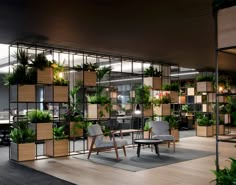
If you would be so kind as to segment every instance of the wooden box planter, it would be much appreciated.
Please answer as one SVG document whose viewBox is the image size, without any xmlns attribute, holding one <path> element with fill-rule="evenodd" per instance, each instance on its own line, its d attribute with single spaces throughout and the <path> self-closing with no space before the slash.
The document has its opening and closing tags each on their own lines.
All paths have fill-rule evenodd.
<svg viewBox="0 0 236 185">
<path fill-rule="evenodd" d="M 150 87 L 154 90 L 161 90 L 162 86 L 162 79 L 159 77 L 145 77 L 143 80 L 143 84 L 148 86 L 152 86 Z"/>
<path fill-rule="evenodd" d="M 35 85 L 15 85 L 11 86 L 11 101 L 26 102 L 35 102 L 36 100 L 36 94 Z"/>
<path fill-rule="evenodd" d="M 149 117 L 153 116 L 153 108 L 151 107 L 147 109 L 144 109 L 143 112 L 143 116 L 145 117 Z"/>
<path fill-rule="evenodd" d="M 202 103 L 202 96 L 201 95 L 197 95 L 195 96 L 194 97 L 194 103 L 198 104 Z"/>
<path fill-rule="evenodd" d="M 78 71 L 80 72 L 76 72 L 75 75 L 75 81 L 81 80 L 82 82 L 83 80 L 83 85 L 86 86 L 96 86 L 97 76 L 95 71 Z"/>
<path fill-rule="evenodd" d="M 197 125 L 197 131 L 196 129 L 197 133 L 197 136 L 206 137 L 212 137 L 213 135 L 213 130 L 212 125 L 210 126 L 201 126 Z"/>
<path fill-rule="evenodd" d="M 87 118 L 90 119 L 105 118 L 109 118 L 109 114 L 110 116 L 109 112 L 106 111 L 106 107 L 110 105 L 105 105 L 103 106 L 99 104 L 88 104 L 88 111 Z M 101 111 L 102 111 L 104 115 L 102 118 L 99 113 Z"/>
<path fill-rule="evenodd" d="M 213 86 L 212 82 L 206 81 L 204 82 L 197 82 L 197 92 L 212 92 L 213 90 Z"/>
<path fill-rule="evenodd" d="M 186 104 L 186 96 L 179 96 L 179 104 Z"/>
<path fill-rule="evenodd" d="M 190 96 L 194 96 L 195 94 L 195 88 L 194 87 L 191 87 L 187 88 L 187 95 Z"/>
<path fill-rule="evenodd" d="M 171 114 L 171 108 L 170 104 L 162 104 L 159 106 L 154 106 L 153 109 L 154 114 L 158 115 L 159 116 L 166 116 Z"/>
<path fill-rule="evenodd" d="M 19 144 L 11 142 L 10 147 L 10 159 L 17 161 L 22 161 L 35 160 L 36 151 L 36 147 L 35 143 L 25 143 Z"/>
<path fill-rule="evenodd" d="M 178 92 L 174 91 L 170 91 L 171 103 L 179 103 L 179 99 Z"/>
<path fill-rule="evenodd" d="M 69 125 L 70 123 L 69 127 L 70 125 L 70 138 L 77 137 L 82 137 L 83 135 L 83 129 L 81 128 L 76 127 L 76 124 L 81 125 L 81 123 L 77 122 L 70 122 Z"/>
<path fill-rule="evenodd" d="M 227 124 L 231 123 L 231 114 L 220 114 L 220 120 L 223 120 L 225 124 Z"/>
<path fill-rule="evenodd" d="M 211 103 L 215 103 L 216 101 L 216 93 L 208 93 L 208 102 Z M 219 103 L 225 103 L 227 101 L 226 96 L 219 96 Z"/>
<path fill-rule="evenodd" d="M 175 141 L 179 141 L 179 130 L 177 129 L 172 129 L 171 128 L 170 133 L 175 139 Z"/>
<path fill-rule="evenodd" d="M 211 104 L 202 104 L 202 112 L 213 112 L 213 105 Z"/>
<path fill-rule="evenodd" d="M 37 83 L 44 84 L 52 84 L 53 82 L 53 68 L 48 67 L 46 68 L 42 69 L 44 70 L 39 70 L 38 68 L 37 72 Z"/>
<path fill-rule="evenodd" d="M 52 139 L 53 137 L 53 135 L 52 122 L 48 122 L 50 123 L 30 123 L 29 127 L 33 130 L 35 131 L 36 135 L 36 140 L 43 140 Z"/>
<path fill-rule="evenodd" d="M 146 139 L 150 139 L 149 132 L 150 131 L 144 131 L 143 134 L 143 138 Z"/>
<path fill-rule="evenodd" d="M 54 157 L 67 156 L 69 152 L 69 143 L 68 139 L 63 139 L 59 140 L 47 140 L 45 141 L 46 155 L 49 156 Z"/>
<path fill-rule="evenodd" d="M 54 86 L 54 102 L 68 102 L 68 86 Z"/>
<path fill-rule="evenodd" d="M 224 135 L 225 133 L 225 126 L 223 125 L 219 125 L 218 129 L 219 127 L 219 135 Z M 211 126 L 213 127 L 213 135 L 216 135 L 216 125 Z"/>
</svg>

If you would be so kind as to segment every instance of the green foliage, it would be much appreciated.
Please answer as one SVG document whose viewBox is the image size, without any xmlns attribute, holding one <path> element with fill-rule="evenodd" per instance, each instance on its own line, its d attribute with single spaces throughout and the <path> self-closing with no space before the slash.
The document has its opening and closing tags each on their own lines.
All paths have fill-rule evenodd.
<svg viewBox="0 0 236 185">
<path fill-rule="evenodd" d="M 95 63 L 90 63 L 92 62 L 89 63 L 87 62 L 81 65 L 77 65 L 75 68 L 76 71 L 96 71 L 98 69 L 98 65 Z"/>
<path fill-rule="evenodd" d="M 186 103 L 186 105 L 182 105 L 182 111 L 184 112 L 188 112 L 189 111 L 189 107 Z"/>
<path fill-rule="evenodd" d="M 232 158 L 229 158 L 231 163 L 230 168 L 224 167 L 226 168 L 220 169 L 218 170 L 220 171 L 214 170 L 211 171 L 215 174 L 216 178 L 217 179 L 213 180 L 217 182 L 217 185 L 235 185 L 236 183 L 236 159 Z"/>
<path fill-rule="evenodd" d="M 169 84 L 164 84 L 162 88 L 163 90 L 170 91 L 177 91 L 178 92 L 180 90 L 179 85 L 178 83 L 173 83 Z"/>
<path fill-rule="evenodd" d="M 19 49 L 17 51 L 13 56 L 15 58 L 16 58 L 18 63 L 23 66 L 27 66 L 29 63 L 29 58 L 30 58 L 28 53 L 25 51 L 27 50 Z"/>
<path fill-rule="evenodd" d="M 68 136 L 66 136 L 64 131 L 65 127 L 64 125 L 59 127 L 55 127 L 53 128 L 53 132 L 54 138 L 57 140 L 64 139 Z"/>
<path fill-rule="evenodd" d="M 102 96 L 97 95 L 89 96 L 88 94 L 87 99 L 88 97 L 88 102 L 92 104 L 99 104 L 104 105 L 110 103 L 110 98 L 107 96 L 100 95 Z"/>
<path fill-rule="evenodd" d="M 157 70 L 157 68 L 155 68 L 152 66 L 148 67 L 150 68 L 145 69 L 144 74 L 144 76 L 151 77 L 161 77 L 162 76 L 162 72 Z"/>
<path fill-rule="evenodd" d="M 105 75 L 106 74 L 110 72 L 111 71 L 111 67 L 109 66 L 110 67 L 105 67 L 105 66 L 97 70 L 97 76 L 98 80 L 101 80 Z"/>
<path fill-rule="evenodd" d="M 143 105 L 144 109 L 146 109 L 150 108 L 151 104 L 150 90 L 151 88 L 152 87 L 145 85 L 141 86 L 139 86 L 135 88 L 135 96 L 134 103 Z"/>
<path fill-rule="evenodd" d="M 199 126 L 209 126 L 213 124 L 214 122 L 215 121 L 210 119 L 205 115 L 200 113 L 196 115 L 197 117 L 197 122 Z"/>
<path fill-rule="evenodd" d="M 179 125 L 179 120 L 180 122 L 179 118 L 173 115 L 168 115 L 170 116 L 165 116 L 164 119 L 166 121 L 169 123 L 169 127 L 173 129 L 178 129 Z"/>
<path fill-rule="evenodd" d="M 67 86 L 69 82 L 63 78 L 54 78 L 54 85 L 61 86 Z"/>
<path fill-rule="evenodd" d="M 152 100 L 153 105 L 158 106 L 160 106 L 162 104 L 166 104 L 171 103 L 171 98 L 169 93 L 160 93 L 158 97 L 154 97 Z"/>
<path fill-rule="evenodd" d="M 201 75 L 197 75 L 196 77 L 196 81 L 199 82 L 205 82 L 203 81 L 213 82 L 214 80 L 214 76 L 212 75 L 205 76 Z"/>
<path fill-rule="evenodd" d="M 43 123 L 50 122 L 51 120 L 51 115 L 49 111 L 43 111 L 36 109 L 38 110 L 35 110 L 28 112 L 27 116 L 31 123 Z"/>
<path fill-rule="evenodd" d="M 44 68 L 49 67 L 50 67 L 50 62 L 49 62 L 44 54 L 45 53 L 41 53 L 36 55 L 34 60 L 31 60 L 32 63 L 31 66 L 37 69 L 43 70 Z"/>
<path fill-rule="evenodd" d="M 150 123 L 151 119 L 147 119 L 145 122 L 143 130 L 146 131 L 148 131 L 150 128 Z"/>
<path fill-rule="evenodd" d="M 35 134 L 33 130 L 29 128 L 28 129 L 28 125 L 27 121 L 20 121 L 16 123 L 16 127 L 12 130 L 11 129 L 10 135 L 10 139 L 15 143 L 19 143 L 17 144 L 24 143 L 30 143 L 35 141 Z"/>
</svg>

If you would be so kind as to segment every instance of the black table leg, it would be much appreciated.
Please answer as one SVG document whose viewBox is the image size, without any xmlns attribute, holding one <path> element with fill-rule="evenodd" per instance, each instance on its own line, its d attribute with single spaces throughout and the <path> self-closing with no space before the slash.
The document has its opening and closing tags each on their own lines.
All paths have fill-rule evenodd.
<svg viewBox="0 0 236 185">
<path fill-rule="evenodd" d="M 140 156 L 140 152 L 141 144 L 138 144 L 137 153 L 138 158 Z"/>
<path fill-rule="evenodd" d="M 158 144 L 154 144 L 156 154 L 157 154 L 160 159 L 159 149 Z"/>
</svg>

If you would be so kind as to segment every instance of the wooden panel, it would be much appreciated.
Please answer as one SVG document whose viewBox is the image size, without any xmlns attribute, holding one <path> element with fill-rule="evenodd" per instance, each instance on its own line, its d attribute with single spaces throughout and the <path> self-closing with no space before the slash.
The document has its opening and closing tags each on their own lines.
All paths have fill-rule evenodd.
<svg viewBox="0 0 236 185">
<path fill-rule="evenodd" d="M 48 67 L 49 68 L 44 68 L 43 70 L 39 70 L 38 68 L 37 72 L 37 83 L 48 84 L 52 84 L 53 82 L 53 69 Z"/>
<path fill-rule="evenodd" d="M 22 161 L 33 160 L 35 159 L 36 150 L 35 143 L 22 143 L 24 144 L 11 143 L 11 159 L 18 161 Z"/>
<path fill-rule="evenodd" d="M 35 102 L 36 98 L 35 85 L 18 85 L 18 102 Z"/>
<path fill-rule="evenodd" d="M 76 72 L 75 75 L 75 81 L 79 80 L 83 81 L 84 86 L 96 86 L 96 82 L 97 80 L 96 72 L 94 71 L 79 71 L 81 72 Z"/>
<path fill-rule="evenodd" d="M 153 90 L 161 90 L 162 86 L 162 79 L 159 77 L 145 77 L 143 80 L 144 85 L 151 86 Z"/>
<path fill-rule="evenodd" d="M 197 82 L 197 92 L 212 92 L 213 90 L 213 86 L 212 82 Z"/>
<path fill-rule="evenodd" d="M 208 137 L 212 137 L 213 135 L 213 130 L 212 125 L 210 126 L 201 126 L 197 125 L 197 136 Z"/>
<path fill-rule="evenodd" d="M 49 140 L 45 141 L 46 149 L 46 155 L 54 157 L 65 156 L 67 156 L 69 151 L 68 146 L 69 141 L 67 139 L 64 139 L 60 140 Z"/>
<path fill-rule="evenodd" d="M 54 86 L 54 102 L 68 102 L 68 86 Z"/>
<path fill-rule="evenodd" d="M 87 118 L 90 119 L 105 118 L 109 118 L 110 114 L 109 115 L 109 110 L 107 113 L 106 108 L 107 107 L 109 106 L 107 105 L 105 105 L 103 106 L 99 104 L 88 104 L 88 113 Z M 103 116 L 101 118 L 100 114 L 100 111 L 103 112 Z"/>
<path fill-rule="evenodd" d="M 53 138 L 53 134 L 52 123 L 36 123 L 37 127 L 37 140 L 51 139 Z"/>
<path fill-rule="evenodd" d="M 194 96 L 195 94 L 195 88 L 193 87 L 191 88 L 187 88 L 187 95 L 190 96 Z"/>
<path fill-rule="evenodd" d="M 223 125 L 219 125 L 219 135 L 224 135 L 225 133 L 225 126 Z M 213 129 L 213 135 L 216 135 L 216 125 L 212 125 Z"/>
<path fill-rule="evenodd" d="M 200 95 L 196 95 L 198 96 L 194 96 L 194 103 L 198 104 L 196 103 L 202 103 L 202 96 Z"/>
<path fill-rule="evenodd" d="M 153 108 L 151 107 L 147 109 L 144 109 L 143 115 L 145 116 L 143 117 L 149 117 L 153 116 Z"/>
<path fill-rule="evenodd" d="M 234 6 L 232 7 L 219 10 L 218 15 L 218 48 L 222 48 L 227 47 L 236 46 L 236 23 L 235 19 L 236 15 L 236 6 Z"/>
<path fill-rule="evenodd" d="M 165 116 L 170 115 L 171 111 L 170 110 L 170 104 L 162 104 L 159 106 L 154 106 L 153 109 L 154 114 L 158 115 L 159 116 Z"/>
<path fill-rule="evenodd" d="M 170 91 L 171 103 L 178 103 L 179 101 L 179 99 L 178 92 L 174 91 Z"/>
<path fill-rule="evenodd" d="M 83 129 L 81 128 L 76 127 L 76 123 L 77 125 L 81 125 L 81 123 L 79 122 L 70 122 L 70 137 L 82 137 L 83 135 Z"/>
<path fill-rule="evenodd" d="M 186 104 L 186 97 L 184 96 L 179 96 L 179 104 Z"/>
</svg>

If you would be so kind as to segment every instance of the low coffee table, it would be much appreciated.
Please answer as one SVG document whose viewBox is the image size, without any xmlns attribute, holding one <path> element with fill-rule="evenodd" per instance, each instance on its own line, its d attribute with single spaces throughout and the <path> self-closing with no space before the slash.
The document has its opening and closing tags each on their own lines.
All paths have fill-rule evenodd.
<svg viewBox="0 0 236 185">
<path fill-rule="evenodd" d="M 160 159 L 159 149 L 158 145 L 162 143 L 163 141 L 164 140 L 152 139 L 136 139 L 138 140 L 134 140 L 134 144 L 138 144 L 137 153 L 138 158 L 140 155 L 141 144 L 142 145 L 154 145 L 156 154 L 157 154 Z"/>
</svg>

